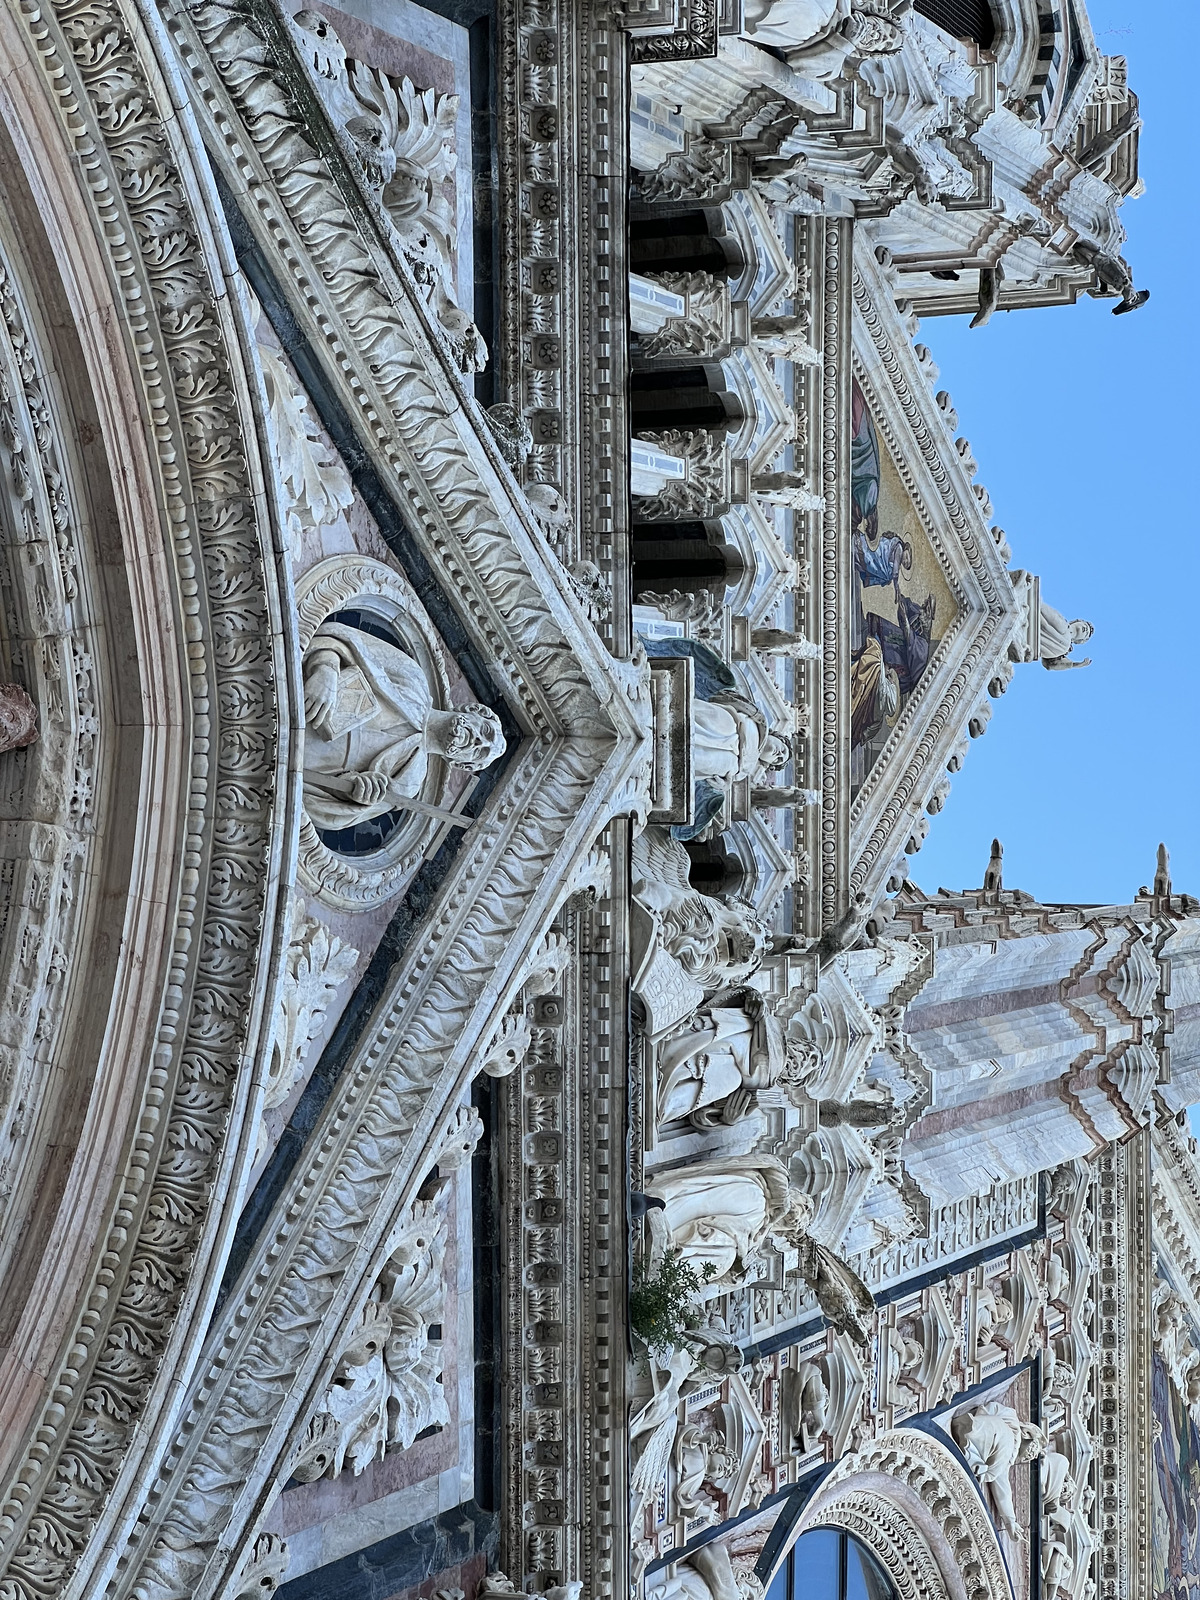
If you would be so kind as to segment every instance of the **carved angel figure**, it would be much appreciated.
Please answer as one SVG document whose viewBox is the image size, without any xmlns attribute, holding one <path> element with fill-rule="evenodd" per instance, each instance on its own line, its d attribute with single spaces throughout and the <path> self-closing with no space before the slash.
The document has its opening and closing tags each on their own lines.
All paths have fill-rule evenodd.
<svg viewBox="0 0 1200 1600">
<path fill-rule="evenodd" d="M 1013 1539 L 1023 1538 L 1023 1531 L 1018 1521 L 1012 1495 L 1011 1471 L 1016 1464 L 1036 1459 L 1045 1451 L 1047 1441 L 1043 1430 L 1034 1424 L 1022 1420 L 1013 1408 L 993 1401 L 969 1412 L 958 1412 L 951 1421 L 951 1433 L 978 1480 L 989 1492 L 1001 1528 Z"/>
<path fill-rule="evenodd" d="M 496 759 L 505 746 L 498 716 L 484 705 L 437 711 L 423 671 L 399 646 L 342 622 L 328 621 L 314 634 L 303 664 L 306 714 L 304 805 L 316 827 L 337 830 L 386 813 L 420 794 L 431 754 L 478 772 Z"/>
<path fill-rule="evenodd" d="M 389 1450 L 409 1448 L 418 1433 L 431 1426 L 443 1426 L 451 1420 L 442 1387 L 440 1342 L 430 1340 L 430 1328 L 443 1319 L 445 1217 L 435 1201 L 417 1201 L 410 1211 L 404 1231 L 340 1355 L 332 1383 L 310 1427 L 292 1476 L 301 1481 L 337 1476 L 348 1464 L 356 1475 Z"/>
<path fill-rule="evenodd" d="M 785 1167 L 777 1157 L 757 1154 L 656 1174 L 646 1187 L 646 1193 L 663 1201 L 663 1208 L 648 1211 L 652 1261 L 673 1249 L 703 1277 L 706 1265 L 714 1267 L 710 1282 L 727 1285 L 743 1279 L 751 1262 L 772 1234 L 793 1246 L 800 1243 L 813 1214 L 811 1201 L 789 1185 Z"/>
<path fill-rule="evenodd" d="M 976 1339 L 977 1349 L 983 1349 L 994 1342 L 996 1332 L 1012 1321 L 1014 1313 L 1012 1302 L 1006 1297 L 998 1294 L 992 1286 L 988 1285 L 980 1289 L 977 1300 L 977 1330 Z"/>
<path fill-rule="evenodd" d="M 632 889 L 635 905 L 632 933 L 633 987 L 646 1004 L 651 1034 L 662 1034 L 692 1012 L 708 994 L 744 983 L 760 966 L 769 946 L 770 932 L 748 903 L 732 897 L 718 898 L 695 891 L 688 879 L 690 863 L 686 850 L 664 828 L 650 826 L 634 840 Z"/>
<path fill-rule="evenodd" d="M 646 1435 L 630 1477 L 635 1514 L 653 1499 L 671 1458 L 678 1427 L 678 1410 L 681 1393 L 696 1367 L 696 1358 L 690 1348 L 680 1347 L 671 1351 L 664 1362 L 651 1361 L 651 1376 L 655 1391 L 630 1421 L 629 1432 L 631 1447 Z"/>
</svg>

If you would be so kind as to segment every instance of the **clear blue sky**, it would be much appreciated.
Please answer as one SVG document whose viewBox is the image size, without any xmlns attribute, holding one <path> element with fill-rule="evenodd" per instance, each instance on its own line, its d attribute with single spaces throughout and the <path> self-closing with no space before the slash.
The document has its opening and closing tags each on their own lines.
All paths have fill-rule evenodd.
<svg viewBox="0 0 1200 1600">
<path fill-rule="evenodd" d="M 913 877 L 926 891 L 980 886 L 993 835 L 1005 845 L 1005 884 L 1049 901 L 1121 902 L 1151 880 L 1158 840 L 1170 846 L 1175 888 L 1200 896 L 1200 829 L 1196 828 L 1200 757 L 1200 521 L 1187 482 L 1197 463 L 1196 380 L 1200 282 L 1193 124 L 1198 90 L 1189 42 L 1198 12 L 1182 0 L 1088 0 L 1099 49 L 1126 56 L 1143 117 L 1139 166 L 1147 193 L 1123 206 L 1127 259 L 1152 298 L 1140 312 L 1114 319 L 1110 303 L 1083 298 L 1076 306 L 997 315 L 988 327 L 971 333 L 964 318 L 928 318 L 920 334 L 935 356 L 1013 552 L 1013 565 L 1039 573 L 1048 603 L 1095 623 L 1088 670 L 1052 674 L 1035 665 L 1018 667 L 985 737 L 974 742 L 942 813 L 933 819 L 927 844 L 911 863 Z"/>
</svg>

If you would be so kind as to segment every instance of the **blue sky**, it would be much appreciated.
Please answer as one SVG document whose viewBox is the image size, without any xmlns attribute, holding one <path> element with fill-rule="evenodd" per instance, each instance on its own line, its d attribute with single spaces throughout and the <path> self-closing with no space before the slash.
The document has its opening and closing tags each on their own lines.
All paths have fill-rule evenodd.
<svg viewBox="0 0 1200 1600">
<path fill-rule="evenodd" d="M 999 315 L 985 328 L 971 333 L 964 318 L 928 318 L 920 334 L 935 356 L 1013 552 L 1013 564 L 1040 574 L 1048 603 L 1095 623 L 1091 668 L 1064 674 L 1019 666 L 984 738 L 976 740 L 923 849 L 911 862 L 913 877 L 926 891 L 980 886 L 993 835 L 1005 843 L 1005 884 L 1049 901 L 1121 902 L 1152 879 L 1157 842 L 1168 842 L 1175 888 L 1200 896 L 1200 831 L 1196 826 L 1200 749 L 1200 522 L 1188 484 L 1198 456 L 1194 400 L 1200 294 L 1192 124 L 1197 91 L 1187 40 L 1197 13 L 1181 0 L 1090 0 L 1089 11 L 1101 51 L 1125 55 L 1143 116 L 1140 169 L 1147 193 L 1124 205 L 1125 255 L 1152 300 L 1139 312 L 1114 319 L 1109 301 Z"/>
</svg>

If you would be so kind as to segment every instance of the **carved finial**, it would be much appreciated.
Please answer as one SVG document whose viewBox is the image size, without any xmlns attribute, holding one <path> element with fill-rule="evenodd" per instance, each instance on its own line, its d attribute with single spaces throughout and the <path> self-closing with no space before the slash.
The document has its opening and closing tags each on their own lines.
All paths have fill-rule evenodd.
<svg viewBox="0 0 1200 1600">
<path fill-rule="evenodd" d="M 1169 852 L 1165 844 L 1160 842 L 1157 849 L 1157 857 L 1153 891 L 1155 897 L 1169 898 L 1172 893 Z"/>
<path fill-rule="evenodd" d="M 990 858 L 984 877 L 984 892 L 997 893 L 1002 889 L 1002 871 L 1003 847 L 999 839 L 993 839 Z"/>
</svg>

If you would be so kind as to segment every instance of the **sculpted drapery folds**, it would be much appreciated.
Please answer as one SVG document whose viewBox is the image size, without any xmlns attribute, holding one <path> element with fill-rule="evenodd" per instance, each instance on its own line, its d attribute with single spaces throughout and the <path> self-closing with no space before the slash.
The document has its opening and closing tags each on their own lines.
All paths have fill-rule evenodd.
<svg viewBox="0 0 1200 1600">
<path fill-rule="evenodd" d="M 662 1202 L 662 1209 L 651 1209 L 647 1215 L 652 1245 L 652 1262 L 670 1250 L 694 1267 L 702 1282 L 706 1266 L 715 1269 L 708 1276 L 713 1283 L 743 1278 L 762 1247 L 773 1234 L 795 1248 L 812 1216 L 812 1203 L 789 1185 L 786 1169 L 778 1159 L 765 1154 L 656 1174 L 646 1193 Z"/>
<path fill-rule="evenodd" d="M 429 684 L 417 663 L 394 643 L 335 621 L 327 621 L 314 636 L 304 659 L 306 728 L 304 802 L 308 815 L 319 828 L 343 829 L 391 810 L 421 794 L 431 753 L 472 771 L 480 771 L 498 757 L 505 745 L 498 716 L 487 707 L 476 705 L 450 710 L 437 710 Z"/>
</svg>

